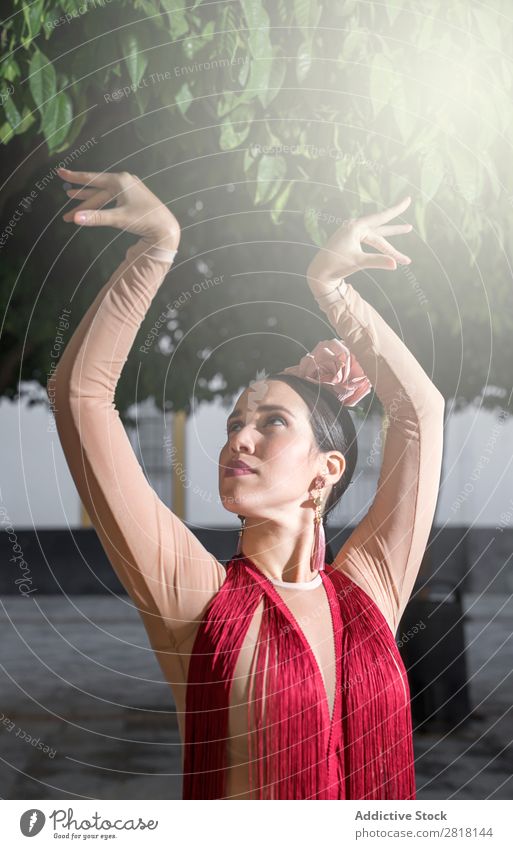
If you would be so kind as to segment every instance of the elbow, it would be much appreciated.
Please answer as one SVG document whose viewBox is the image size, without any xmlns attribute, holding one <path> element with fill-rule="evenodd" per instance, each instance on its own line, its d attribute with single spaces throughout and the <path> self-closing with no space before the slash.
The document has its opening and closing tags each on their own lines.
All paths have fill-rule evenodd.
<svg viewBox="0 0 513 849">
<path fill-rule="evenodd" d="M 417 411 L 417 418 L 419 431 L 429 434 L 429 440 L 435 439 L 435 435 L 443 433 L 445 417 L 445 398 L 432 383 L 431 388 L 425 395 L 420 410 Z"/>
<path fill-rule="evenodd" d="M 432 389 L 431 394 L 429 400 L 429 405 L 432 409 L 435 415 L 443 421 L 445 410 L 445 399 L 441 392 L 432 383 Z"/>
<path fill-rule="evenodd" d="M 445 398 L 430 380 L 421 395 L 417 397 L 417 401 L 414 405 L 415 410 L 414 414 L 414 418 L 419 426 L 424 425 L 431 427 L 442 425 L 443 427 L 445 410 Z"/>
<path fill-rule="evenodd" d="M 50 406 L 52 412 L 56 421 L 58 421 L 62 412 L 68 408 L 70 395 L 69 385 L 69 381 L 66 374 L 60 370 L 60 364 L 48 378 L 46 384 L 46 391 Z"/>
</svg>

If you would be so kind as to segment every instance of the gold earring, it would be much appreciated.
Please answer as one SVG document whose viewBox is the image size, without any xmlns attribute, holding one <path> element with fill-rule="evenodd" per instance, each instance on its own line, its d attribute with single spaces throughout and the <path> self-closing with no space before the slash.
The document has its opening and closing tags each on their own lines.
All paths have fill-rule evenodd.
<svg viewBox="0 0 513 849">
<path fill-rule="evenodd" d="M 323 571 L 325 566 L 325 540 L 324 527 L 322 521 L 322 513 L 321 511 L 322 497 L 321 493 L 323 488 L 324 480 L 320 475 L 316 480 L 317 484 L 320 480 L 320 485 L 317 486 L 318 494 L 313 497 L 315 506 L 314 523 L 314 536 L 310 560 L 310 568 L 312 572 L 319 571 Z"/>
<path fill-rule="evenodd" d="M 236 553 L 237 555 L 242 553 L 242 537 L 243 531 L 245 527 L 246 521 L 246 517 L 242 516 L 238 516 L 241 522 L 241 526 L 238 533 L 238 541 Z"/>
</svg>

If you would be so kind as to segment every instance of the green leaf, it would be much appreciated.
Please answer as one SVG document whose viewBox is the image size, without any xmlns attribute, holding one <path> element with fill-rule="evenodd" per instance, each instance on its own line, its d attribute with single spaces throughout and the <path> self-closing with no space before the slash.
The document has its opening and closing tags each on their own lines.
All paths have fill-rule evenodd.
<svg viewBox="0 0 513 849">
<path fill-rule="evenodd" d="M 309 208 L 307 207 L 304 213 L 304 224 L 306 231 L 312 240 L 314 244 L 320 247 L 324 246 L 327 240 L 327 235 L 325 230 L 321 226 L 318 217 L 311 214 Z"/>
<path fill-rule="evenodd" d="M 35 103 L 40 111 L 46 102 L 50 100 L 56 93 L 56 77 L 53 65 L 41 51 L 37 49 L 30 60 L 29 67 L 29 88 Z"/>
<path fill-rule="evenodd" d="M 281 23 L 284 24 L 289 20 L 290 12 L 287 2 L 287 0 L 278 0 L 277 5 L 278 13 Z"/>
<path fill-rule="evenodd" d="M 406 98 L 404 90 L 399 82 L 392 95 L 390 106 L 391 107 L 395 122 L 400 133 L 401 139 L 404 143 L 408 142 L 414 130 L 418 123 L 418 119 L 412 108 L 411 102 Z"/>
<path fill-rule="evenodd" d="M 36 119 L 34 113 L 28 106 L 24 105 L 22 110 L 21 119 L 19 124 L 16 130 L 16 134 L 19 135 L 27 131 L 30 126 L 34 123 Z"/>
<path fill-rule="evenodd" d="M 4 108 L 5 113 L 8 120 L 12 128 L 16 131 L 21 121 L 21 117 L 15 104 L 12 96 L 8 95 L 8 96 L 3 95 L 2 100 Z"/>
<path fill-rule="evenodd" d="M 273 62 L 272 47 L 269 35 L 269 17 L 260 0 L 239 0 L 249 29 L 248 40 L 248 46 L 252 59 L 250 73 L 247 85 L 247 90 L 241 99 L 248 103 L 257 96 L 262 103 L 265 102 L 271 76 Z"/>
<path fill-rule="evenodd" d="M 303 42 L 299 47 L 296 58 L 296 75 L 298 82 L 302 82 L 307 75 L 312 63 L 312 56 L 311 43 L 307 42 Z"/>
<path fill-rule="evenodd" d="M 420 187 L 422 203 L 427 204 L 437 193 L 446 173 L 446 167 L 442 156 L 435 150 L 431 150 L 423 160 L 420 172 Z"/>
<path fill-rule="evenodd" d="M 281 156 L 262 155 L 259 161 L 257 172 L 257 188 L 255 196 L 255 203 L 258 204 L 271 199 L 280 189 L 283 178 L 286 174 L 287 170 L 286 160 Z"/>
<path fill-rule="evenodd" d="M 357 172 L 357 195 L 363 203 L 370 203 L 374 205 L 379 205 L 382 199 L 381 194 L 381 188 L 378 180 L 374 174 L 368 171 Z"/>
<path fill-rule="evenodd" d="M 250 128 L 250 123 L 254 115 L 254 109 L 249 105 L 244 104 L 239 106 L 221 123 L 220 130 L 220 149 L 225 150 L 234 149 L 240 145 L 248 135 Z"/>
<path fill-rule="evenodd" d="M 247 85 L 249 77 L 251 65 L 248 61 L 244 61 L 240 66 L 240 70 L 238 76 L 238 82 L 240 87 L 243 88 Z"/>
<path fill-rule="evenodd" d="M 344 190 L 347 182 L 354 168 L 354 159 L 348 156 L 346 157 L 341 157 L 336 159 L 335 164 L 335 173 L 337 185 L 341 190 Z"/>
<path fill-rule="evenodd" d="M 7 81 L 11 82 L 15 80 L 20 74 L 20 68 L 18 64 L 12 57 L 8 57 L 0 66 L 0 76 Z"/>
<path fill-rule="evenodd" d="M 194 56 L 203 48 L 203 44 L 201 38 L 194 38 L 190 37 L 182 42 L 182 47 L 185 58 L 190 60 L 194 59 Z"/>
<path fill-rule="evenodd" d="M 381 53 L 372 58 L 369 85 L 369 93 L 372 105 L 374 117 L 376 117 L 396 93 L 398 85 L 398 75 L 395 68 Z"/>
<path fill-rule="evenodd" d="M 308 28 L 310 21 L 310 10 L 313 4 L 308 0 L 294 0 L 294 11 L 295 21 L 303 30 Z"/>
<path fill-rule="evenodd" d="M 423 203 L 415 203 L 414 210 L 414 214 L 416 225 L 416 227 L 423 242 L 428 242 L 426 224 L 426 205 Z"/>
<path fill-rule="evenodd" d="M 269 80 L 267 92 L 264 92 L 260 99 L 264 108 L 268 108 L 271 102 L 277 97 L 281 90 L 287 71 L 287 60 L 281 56 L 274 56 L 272 63 L 271 72 Z"/>
<path fill-rule="evenodd" d="M 215 25 L 214 21 L 209 21 L 203 29 L 199 36 L 202 41 L 203 46 L 204 45 L 211 41 L 215 38 L 216 34 L 215 29 Z"/>
<path fill-rule="evenodd" d="M 52 99 L 45 108 L 42 125 L 42 131 L 47 141 L 50 152 L 54 152 L 64 140 L 67 136 L 73 116 L 73 110 L 70 98 L 65 92 L 59 91 Z"/>
<path fill-rule="evenodd" d="M 274 207 L 271 213 L 271 218 L 274 223 L 277 224 L 281 223 L 282 214 L 289 197 L 295 181 L 291 180 L 286 183 L 285 188 L 280 193 L 275 202 Z"/>
<path fill-rule="evenodd" d="M 484 169 L 490 185 L 492 193 L 496 200 L 500 200 L 502 191 L 502 187 L 497 172 L 497 165 L 495 161 L 493 161 L 488 151 L 481 149 L 479 152 L 479 158 L 482 164 L 481 167 Z"/>
<path fill-rule="evenodd" d="M 216 109 L 218 117 L 222 118 L 233 110 L 241 102 L 241 98 L 236 94 L 229 90 L 225 90 L 217 101 Z"/>
<path fill-rule="evenodd" d="M 123 53 L 123 57 L 128 71 L 131 82 L 136 87 L 141 80 L 148 64 L 148 57 L 142 53 L 136 36 L 134 32 L 124 30 L 121 35 L 121 41 Z"/>
<path fill-rule="evenodd" d="M 228 6 L 225 11 L 224 19 L 221 23 L 221 30 L 223 30 L 218 37 L 220 46 L 219 51 L 220 55 L 224 55 L 228 58 L 230 62 L 234 62 L 239 43 L 239 39 L 235 30 L 237 27 L 237 22 L 234 15 L 231 6 Z"/>
<path fill-rule="evenodd" d="M 322 13 L 322 7 L 317 2 L 317 0 L 294 0 L 294 14 L 295 22 L 301 29 L 305 40 L 311 43 L 318 23 Z"/>
<path fill-rule="evenodd" d="M 9 122 L 4 122 L 0 127 L 0 143 L 6 144 L 13 138 L 14 134 L 13 130 Z"/>
<path fill-rule="evenodd" d="M 40 32 L 44 17 L 43 10 L 44 4 L 44 0 L 32 0 L 32 2 L 24 2 L 21 9 L 23 16 L 28 39 L 33 40 Z"/>
<path fill-rule="evenodd" d="M 57 152 L 72 145 L 73 143 L 79 135 L 88 117 L 88 113 L 85 107 L 85 99 L 82 93 L 75 98 L 74 105 L 77 113 L 83 113 L 76 115 L 69 128 L 68 134 L 66 137 L 65 144 L 58 148 Z"/>
<path fill-rule="evenodd" d="M 140 88 L 137 88 L 134 94 L 135 99 L 140 113 L 142 115 L 146 112 L 149 103 L 152 96 L 152 88 L 150 87 L 144 86 Z"/>
<path fill-rule="evenodd" d="M 161 0 L 162 5 L 167 12 L 170 34 L 173 39 L 181 38 L 189 32 L 189 24 L 186 15 L 185 5 L 185 0 Z M 202 47 L 204 42 L 198 39 Z M 209 25 L 207 25 L 206 30 Z"/>
<path fill-rule="evenodd" d="M 270 57 L 272 51 L 269 33 L 270 24 L 268 15 L 263 6 L 261 0 L 240 0 L 249 29 L 248 36 L 248 44 L 251 55 L 254 59 L 259 60 Z"/>
<path fill-rule="evenodd" d="M 249 77 L 245 91 L 239 97 L 239 101 L 248 103 L 252 101 L 257 97 L 264 106 L 268 96 L 273 63 L 273 59 L 271 55 L 267 58 L 258 61 L 252 57 Z"/>
<path fill-rule="evenodd" d="M 188 85 L 188 83 L 184 83 L 177 92 L 175 96 L 175 102 L 178 108 L 182 115 L 186 114 L 191 104 L 194 99 L 194 95 Z"/>
<path fill-rule="evenodd" d="M 243 171 L 247 176 L 251 169 L 256 164 L 256 160 L 252 154 L 251 146 L 249 146 L 244 150 L 243 165 Z"/>
<path fill-rule="evenodd" d="M 268 31 L 269 27 L 269 17 L 262 4 L 262 0 L 239 0 L 245 18 L 250 29 L 256 31 L 262 27 Z"/>
<path fill-rule="evenodd" d="M 455 181 L 455 192 L 464 198 L 467 204 L 473 204 L 479 197 L 482 189 L 483 181 L 483 176 L 482 169 L 473 152 L 466 149 L 460 145 L 458 149 L 449 148 L 449 155 L 452 165 Z"/>
<path fill-rule="evenodd" d="M 341 32 L 342 47 L 338 57 L 339 61 L 344 62 L 358 61 L 365 52 L 368 39 L 368 33 L 358 26 L 353 26 L 350 32 Z"/>
</svg>

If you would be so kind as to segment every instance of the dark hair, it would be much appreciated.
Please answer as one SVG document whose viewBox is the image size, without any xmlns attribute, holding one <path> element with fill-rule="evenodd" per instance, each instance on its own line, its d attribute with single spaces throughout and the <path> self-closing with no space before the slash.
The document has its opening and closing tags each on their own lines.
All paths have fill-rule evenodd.
<svg viewBox="0 0 513 849">
<path fill-rule="evenodd" d="M 323 524 L 350 484 L 357 462 L 358 453 L 356 432 L 352 417 L 347 407 L 341 404 L 332 392 L 320 383 L 310 381 L 295 375 L 278 373 L 269 375 L 267 379 L 280 380 L 288 384 L 303 398 L 311 413 L 310 421 L 318 449 L 322 452 L 337 450 L 344 454 L 346 465 L 344 472 L 340 479 L 333 485 L 323 511 Z"/>
</svg>

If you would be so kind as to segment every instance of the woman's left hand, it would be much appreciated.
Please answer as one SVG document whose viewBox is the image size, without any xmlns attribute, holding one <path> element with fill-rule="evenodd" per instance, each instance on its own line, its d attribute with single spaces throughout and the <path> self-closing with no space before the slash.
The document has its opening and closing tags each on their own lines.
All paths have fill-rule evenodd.
<svg viewBox="0 0 513 849">
<path fill-rule="evenodd" d="M 157 243 L 159 247 L 177 250 L 181 232 L 178 220 L 170 210 L 145 184 L 139 177 L 128 172 L 84 172 L 58 168 L 57 172 L 59 177 L 66 181 L 82 184 L 82 188 L 67 188 L 66 193 L 70 199 L 82 201 L 79 205 L 62 215 L 64 221 L 86 226 L 109 226 L 141 236 Z M 111 201 L 116 201 L 116 207 L 102 208 Z"/>
<path fill-rule="evenodd" d="M 411 259 L 396 249 L 383 237 L 409 232 L 412 228 L 412 224 L 402 224 L 388 225 L 389 221 L 404 211 L 410 204 L 412 198 L 408 196 L 397 204 L 381 212 L 345 221 L 330 238 L 325 247 L 318 252 L 308 267 L 307 276 L 309 283 L 315 294 L 320 294 L 326 290 L 326 285 L 363 269 L 373 268 L 395 270 L 398 264 L 409 264 Z M 362 250 L 361 243 L 367 244 L 377 249 L 381 253 L 369 253 Z"/>
</svg>

